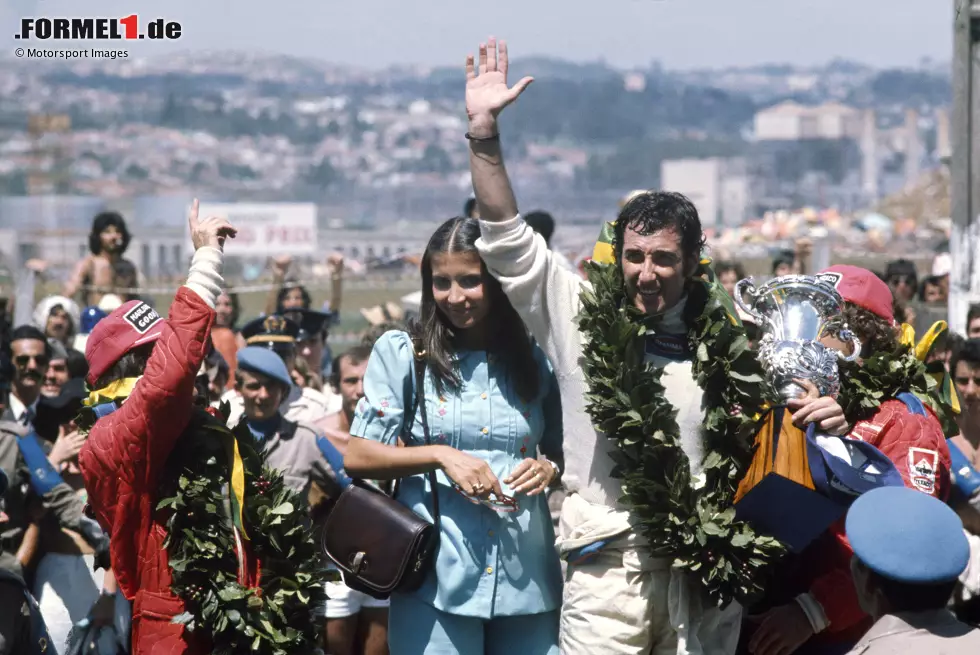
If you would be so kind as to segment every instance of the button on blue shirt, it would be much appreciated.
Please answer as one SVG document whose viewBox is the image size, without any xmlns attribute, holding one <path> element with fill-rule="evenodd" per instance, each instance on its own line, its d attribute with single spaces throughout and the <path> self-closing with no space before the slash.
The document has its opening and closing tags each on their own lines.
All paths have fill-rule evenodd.
<svg viewBox="0 0 980 655">
<path fill-rule="evenodd" d="M 447 613 L 483 618 L 541 613 L 559 608 L 561 601 L 561 577 L 551 519 L 545 495 L 518 495 L 519 509 L 508 514 L 475 504 L 453 489 L 451 480 L 440 470 L 437 475 L 441 520 L 441 540 L 436 565 L 421 588 L 413 593 L 420 599 Z M 534 354 L 540 374 L 539 396 L 525 404 L 507 378 L 505 365 L 483 351 L 458 351 L 456 355 L 462 385 L 458 391 L 446 388 L 440 397 L 430 376 L 426 375 L 424 396 L 432 444 L 445 444 L 487 461 L 508 496 L 513 494 L 503 481 L 524 458 L 536 458 L 538 449 L 551 460 L 561 463 L 561 411 L 557 383 L 543 353 L 535 347 Z M 365 396 L 357 406 L 350 434 L 394 446 L 404 427 L 406 406 L 413 406 L 414 371 L 412 342 L 406 332 L 390 331 L 375 343 L 364 379 Z M 397 500 L 432 521 L 430 489 L 426 474 L 403 478 Z M 413 422 L 409 446 L 425 444 L 421 418 Z"/>
</svg>

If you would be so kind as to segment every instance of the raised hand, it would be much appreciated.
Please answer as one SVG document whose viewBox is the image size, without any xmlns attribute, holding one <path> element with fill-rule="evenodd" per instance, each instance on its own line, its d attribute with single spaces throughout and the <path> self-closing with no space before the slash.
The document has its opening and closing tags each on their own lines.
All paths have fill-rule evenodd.
<svg viewBox="0 0 980 655">
<path fill-rule="evenodd" d="M 272 259 L 272 267 L 274 276 L 278 278 L 284 278 L 288 272 L 292 262 L 292 257 L 288 255 L 281 255 Z"/>
<path fill-rule="evenodd" d="M 478 137 L 493 136 L 496 132 L 496 118 L 501 111 L 515 100 L 533 81 L 533 77 L 525 77 L 512 87 L 508 87 L 507 78 L 509 62 L 506 42 L 502 40 L 498 43 L 492 35 L 485 44 L 479 46 L 479 64 L 475 64 L 473 54 L 466 57 L 466 86 L 465 99 L 466 109 L 470 124 L 470 133 Z"/>
<path fill-rule="evenodd" d="M 237 231 L 226 218 L 213 216 L 199 221 L 199 200 L 194 198 L 188 220 L 193 244 L 195 251 L 203 247 L 212 247 L 222 251 L 226 238 L 233 238 L 237 235 Z"/>
</svg>

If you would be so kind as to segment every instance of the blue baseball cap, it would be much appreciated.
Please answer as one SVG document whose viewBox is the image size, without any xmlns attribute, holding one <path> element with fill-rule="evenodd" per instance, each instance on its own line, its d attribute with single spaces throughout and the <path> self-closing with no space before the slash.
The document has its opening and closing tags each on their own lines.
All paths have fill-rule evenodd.
<svg viewBox="0 0 980 655">
<path fill-rule="evenodd" d="M 247 346 L 237 352 L 238 369 L 266 376 L 290 387 L 294 383 L 281 357 L 275 351 L 259 346 Z"/>
<path fill-rule="evenodd" d="M 867 492 L 854 501 L 846 517 L 846 535 L 856 556 L 867 567 L 884 578 L 913 585 L 940 584 L 957 580 L 968 564 L 970 551 L 961 520 L 951 508 L 941 501 L 924 493 L 904 487 L 882 487 Z"/>
</svg>

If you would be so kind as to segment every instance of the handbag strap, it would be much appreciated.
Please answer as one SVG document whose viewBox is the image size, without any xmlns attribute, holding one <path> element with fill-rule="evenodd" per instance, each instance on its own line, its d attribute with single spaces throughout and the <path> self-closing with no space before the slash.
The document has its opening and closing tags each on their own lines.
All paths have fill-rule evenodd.
<svg viewBox="0 0 980 655">
<path fill-rule="evenodd" d="M 431 438 L 427 415 L 426 403 L 424 397 L 425 389 L 424 384 L 426 365 L 426 351 L 422 348 L 421 340 L 413 339 L 416 407 L 420 415 L 425 445 L 431 445 Z M 437 535 L 440 528 L 440 511 L 436 471 L 433 469 L 427 474 L 432 492 L 433 522 Z"/>
<path fill-rule="evenodd" d="M 416 415 L 420 414 L 424 437 L 424 445 L 431 445 L 431 439 L 424 396 L 425 390 L 426 352 L 420 339 L 413 338 L 414 398 L 412 405 L 412 410 L 403 428 L 403 442 L 405 447 L 409 447 L 409 442 L 415 440 L 410 438 Z M 436 471 L 432 470 L 428 474 L 428 478 L 432 492 L 433 523 L 438 532 L 440 524 L 440 513 Z M 396 497 L 401 482 L 401 478 L 395 480 L 391 492 L 391 498 Z"/>
</svg>

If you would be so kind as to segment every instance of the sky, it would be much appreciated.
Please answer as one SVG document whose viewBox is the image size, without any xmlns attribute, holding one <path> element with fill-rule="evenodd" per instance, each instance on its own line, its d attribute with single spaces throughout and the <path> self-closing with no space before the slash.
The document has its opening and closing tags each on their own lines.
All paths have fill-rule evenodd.
<svg viewBox="0 0 980 655">
<path fill-rule="evenodd" d="M 12 39 L 22 17 L 120 17 L 135 13 L 143 20 L 160 17 L 181 22 L 183 37 L 172 43 L 149 42 L 112 44 L 130 49 L 132 56 L 166 54 L 174 50 L 195 51 L 237 49 L 281 53 L 376 69 L 395 64 L 458 65 L 488 34 L 508 39 L 512 56 L 545 55 L 577 61 L 603 60 L 618 67 L 645 66 L 656 60 L 672 70 L 766 63 L 818 64 L 839 57 L 879 66 L 914 66 L 924 58 L 948 62 L 952 45 L 953 0 L 487 0 L 463 2 L 459 0 L 0 0 L 0 26 L 6 27 L 9 51 L 26 43 Z M 44 47 L 64 45 L 48 40 Z"/>
</svg>

